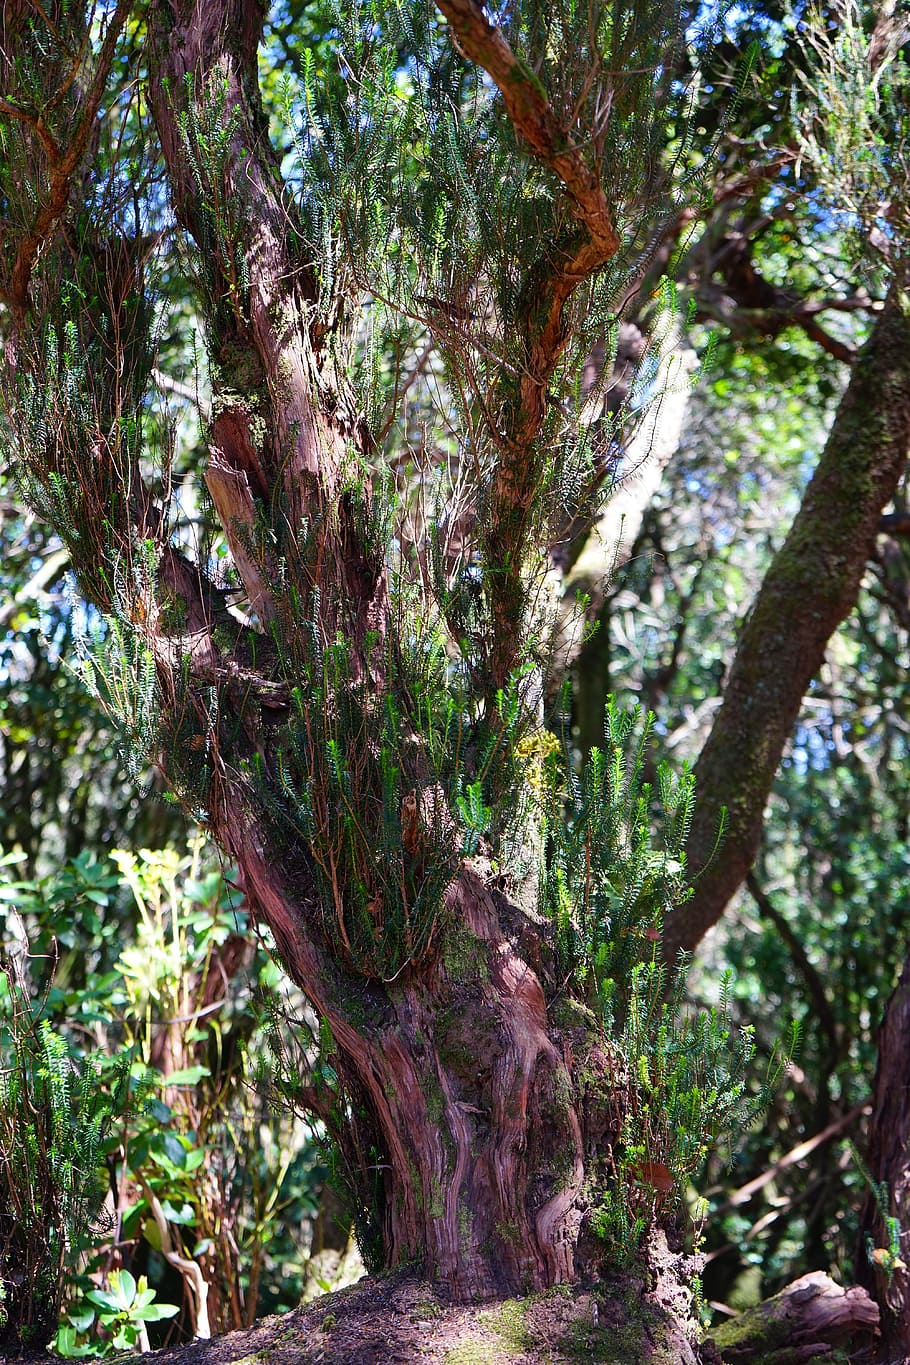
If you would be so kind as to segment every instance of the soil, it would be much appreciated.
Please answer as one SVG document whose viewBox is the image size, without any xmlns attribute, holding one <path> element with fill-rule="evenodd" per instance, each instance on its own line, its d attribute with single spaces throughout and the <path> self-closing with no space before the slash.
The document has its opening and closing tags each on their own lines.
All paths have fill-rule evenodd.
<svg viewBox="0 0 910 1365">
<path fill-rule="evenodd" d="M 288 1314 L 262 1320 L 251 1329 L 142 1356 L 118 1357 L 118 1365 L 142 1361 L 144 1365 L 410 1365 L 417 1362 L 438 1365 L 572 1365 L 602 1361 L 617 1365 L 639 1365 L 642 1356 L 622 1348 L 629 1328 L 630 1304 L 596 1298 L 590 1290 L 565 1286 L 530 1298 L 467 1307 L 450 1304 L 442 1288 L 403 1272 L 368 1278 Z M 46 1353 L 0 1359 L 0 1365 L 22 1365 L 51 1359 Z M 642 1322 L 639 1316 L 634 1332 L 640 1350 Z"/>
</svg>

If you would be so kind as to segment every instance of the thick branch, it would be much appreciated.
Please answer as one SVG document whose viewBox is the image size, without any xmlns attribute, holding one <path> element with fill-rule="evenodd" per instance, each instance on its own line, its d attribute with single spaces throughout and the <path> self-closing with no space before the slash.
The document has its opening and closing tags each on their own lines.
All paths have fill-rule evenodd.
<svg viewBox="0 0 910 1365">
<path fill-rule="evenodd" d="M 211 332 L 214 389 L 209 444 L 213 456 L 207 479 L 239 571 L 261 623 L 274 618 L 281 609 L 275 595 L 279 561 L 302 602 L 308 602 L 315 572 L 301 553 L 297 531 L 304 526 L 325 528 L 319 558 L 322 625 L 329 639 L 341 625 L 355 643 L 382 626 L 383 567 L 365 546 L 353 502 L 340 496 L 352 444 L 365 450 L 365 429 L 347 416 L 321 367 L 312 269 L 303 259 L 259 97 L 257 59 L 264 11 L 255 0 L 215 0 L 204 6 L 181 0 L 153 9 L 149 94 L 179 218 L 198 245 Z M 271 538 L 257 536 L 262 518 L 277 531 Z"/>
<path fill-rule="evenodd" d="M 455 41 L 464 54 L 487 71 L 497 85 L 514 128 L 536 158 L 556 175 L 568 194 L 570 210 L 583 231 L 579 242 L 568 251 L 540 288 L 544 300 L 530 350 L 528 370 L 522 381 L 522 415 L 512 437 L 517 448 L 523 449 L 537 435 L 545 413 L 545 388 L 565 344 L 564 307 L 575 288 L 613 257 L 621 245 L 597 166 L 589 166 L 580 149 L 573 145 L 554 114 L 540 81 L 511 49 L 501 30 L 488 22 L 477 0 L 439 0 L 439 7 L 449 22 Z"/>
<path fill-rule="evenodd" d="M 867 1152 L 868 1167 L 873 1179 L 883 1185 L 879 1202 L 869 1196 L 863 1219 L 863 1231 L 871 1236 L 875 1248 L 900 1252 L 890 1274 L 883 1263 L 862 1257 L 864 1280 L 875 1288 L 876 1296 L 885 1309 L 882 1325 L 885 1345 L 889 1348 L 889 1359 L 905 1358 L 910 1351 L 910 1240 L 908 1233 L 910 1209 L 910 1112 L 907 1102 L 908 1077 L 910 1073 L 910 955 L 904 963 L 898 983 L 888 1003 L 878 1040 L 878 1058 Z M 900 1240 L 896 1249 L 890 1246 L 891 1238 L 882 1216 L 886 1213 L 897 1220 Z"/>
<path fill-rule="evenodd" d="M 773 562 L 743 628 L 723 702 L 695 770 L 699 797 L 688 845 L 689 866 L 697 879 L 694 898 L 666 922 L 664 945 L 670 959 L 681 949 L 692 950 L 721 915 L 753 863 L 761 837 L 764 808 L 785 744 L 797 720 L 803 696 L 824 659 L 828 639 L 855 606 L 864 569 L 873 548 L 883 509 L 897 489 L 910 449 L 910 322 L 895 287 L 856 363 L 825 448 L 788 537 Z M 711 860 L 721 808 L 727 807 L 729 823 L 725 841 Z"/>
<path fill-rule="evenodd" d="M 185 0 L 174 6 L 175 22 L 166 21 L 164 7 L 158 7 L 150 59 L 149 96 L 171 183 L 178 218 L 197 242 L 207 273 L 206 292 L 220 302 L 212 345 L 217 369 L 211 438 L 221 463 L 246 476 L 256 496 L 270 496 L 282 470 L 298 510 L 315 511 L 332 476 L 313 399 L 315 380 L 305 307 L 313 283 L 290 244 L 288 212 L 281 199 L 278 169 L 258 100 L 257 55 L 262 19 L 262 8 L 249 0 L 223 0 L 202 7 Z M 207 171 L 213 183 L 202 183 L 197 164 L 212 164 L 205 121 L 217 105 L 219 125 L 234 132 L 220 163 Z M 198 125 L 196 147 L 186 131 Z M 261 437 L 264 418 L 268 433 Z"/>
</svg>

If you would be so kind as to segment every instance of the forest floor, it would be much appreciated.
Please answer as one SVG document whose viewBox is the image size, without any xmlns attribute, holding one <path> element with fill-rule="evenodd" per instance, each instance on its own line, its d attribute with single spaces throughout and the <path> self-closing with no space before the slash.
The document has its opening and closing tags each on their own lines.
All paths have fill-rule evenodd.
<svg viewBox="0 0 910 1365">
<path fill-rule="evenodd" d="M 443 1290 L 411 1275 L 400 1272 L 370 1277 L 287 1314 L 259 1321 L 253 1328 L 143 1356 L 117 1357 L 118 1365 L 141 1361 L 151 1365 L 418 1365 L 574 1365 L 578 1362 L 608 1362 L 612 1365 L 639 1365 L 642 1323 L 639 1314 L 634 1347 L 630 1343 L 629 1304 L 597 1300 L 591 1292 L 567 1286 L 527 1298 L 476 1306 L 457 1306 L 446 1300 Z M 30 1355 L 29 1364 L 51 1361 L 48 1355 Z M 11 1357 L 0 1365 L 14 1365 Z"/>
</svg>

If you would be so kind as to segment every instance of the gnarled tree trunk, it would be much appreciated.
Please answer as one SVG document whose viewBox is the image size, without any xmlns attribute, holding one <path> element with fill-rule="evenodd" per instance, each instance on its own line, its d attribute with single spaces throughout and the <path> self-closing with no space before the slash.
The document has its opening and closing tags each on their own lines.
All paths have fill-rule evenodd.
<svg viewBox="0 0 910 1365">
<path fill-rule="evenodd" d="M 220 829 L 241 869 L 246 893 L 274 931 L 284 962 L 331 1025 L 336 1047 L 334 1062 L 347 1086 L 356 1143 L 371 1156 L 375 1179 L 369 1216 L 381 1229 L 382 1257 L 388 1266 L 420 1262 L 464 1300 L 537 1290 L 574 1279 L 579 1271 L 579 1236 L 587 1207 L 586 1182 L 605 1175 L 622 1106 L 622 1089 L 582 1007 L 563 997 L 547 925 L 533 921 L 490 885 L 490 870 L 478 861 L 465 865 L 447 895 L 450 925 L 441 931 L 440 951 L 430 970 L 405 972 L 394 984 L 366 983 L 347 976 L 321 958 L 305 928 L 308 908 L 282 868 L 248 837 L 249 820 Z"/>
<path fill-rule="evenodd" d="M 222 689 L 220 743 L 206 800 L 213 831 L 238 866 L 251 907 L 271 928 L 286 967 L 330 1026 L 345 1112 L 338 1133 L 373 1189 L 361 1190 L 388 1266 L 420 1261 L 464 1300 L 545 1287 L 574 1278 L 587 1179 L 609 1160 L 609 1135 L 619 1115 L 607 1064 L 592 1033 L 553 1024 L 560 989 L 546 928 L 497 891 L 491 869 L 476 861 L 453 866 L 431 952 L 404 958 L 391 969 L 354 970 L 349 906 L 332 867 L 339 952 L 333 953 L 325 935 L 325 884 L 316 885 L 312 864 L 277 834 L 267 792 L 275 793 L 290 702 L 286 689 L 252 708 L 249 693 L 258 687 L 250 657 L 244 700 L 229 683 Z M 342 630 L 350 652 L 345 688 L 382 689 L 385 583 L 383 566 L 366 541 L 364 510 L 343 492 L 352 448 L 368 455 L 368 438 L 332 383 L 312 317 L 313 283 L 298 254 L 253 83 L 261 10 L 245 0 L 227 0 L 217 5 L 157 5 L 151 16 L 150 96 L 179 219 L 201 248 L 212 314 L 215 381 L 207 482 L 255 614 L 289 650 L 308 615 L 327 645 Z M 403 877 L 418 896 L 427 814 L 439 797 L 418 768 L 402 805 Z M 279 536 L 281 553 L 261 549 L 255 537 L 267 502 L 286 526 L 319 525 L 317 559 L 293 561 L 294 537 Z M 200 183 L 205 100 L 220 100 L 232 139 L 209 184 Z M 172 586 L 217 677 L 225 677 L 207 609 L 192 596 L 186 573 L 173 573 Z M 503 683 L 515 659 L 514 619 L 496 636 L 495 681 Z M 287 594 L 277 590 L 279 562 L 297 589 L 300 616 L 291 620 Z M 165 680 L 174 666 L 169 643 L 153 643 Z M 379 888 L 366 909 L 382 934 L 383 898 Z M 539 415 L 525 408 L 523 440 L 531 441 Z M 560 300 L 546 323 L 559 330 Z M 243 302 L 235 272 L 244 261 Z"/>
</svg>

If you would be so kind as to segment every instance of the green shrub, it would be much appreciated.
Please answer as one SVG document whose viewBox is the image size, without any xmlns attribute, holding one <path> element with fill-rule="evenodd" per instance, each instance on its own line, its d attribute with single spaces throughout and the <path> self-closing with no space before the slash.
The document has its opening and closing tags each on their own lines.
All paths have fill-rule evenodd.
<svg viewBox="0 0 910 1365">
<path fill-rule="evenodd" d="M 3 1294 L 0 1346 L 44 1344 L 54 1332 L 67 1279 L 81 1252 L 96 1235 L 107 1191 L 106 1140 L 113 1124 L 132 1108 L 128 1056 L 113 1059 L 82 1058 L 47 1020 L 37 1021 L 14 981 L 11 968 L 6 968 L 0 1020 L 0 1278 Z"/>
<path fill-rule="evenodd" d="M 683 1008 L 684 960 L 668 968 L 660 953 L 664 918 L 691 896 L 684 851 L 693 809 L 694 780 L 687 768 L 676 779 L 662 763 L 653 784 L 645 780 L 655 717 L 621 711 L 611 698 L 606 709 L 603 748 L 593 749 L 581 773 L 574 772 L 567 744 L 546 746 L 546 780 L 541 783 L 551 851 L 544 883 L 545 906 L 553 919 L 576 993 L 600 1020 L 606 1050 L 612 1058 L 617 1137 L 592 1190 L 592 1228 L 604 1244 L 607 1258 L 613 1265 L 629 1264 L 650 1225 L 681 1210 L 686 1188 L 718 1141 L 748 1125 L 764 1106 L 785 1058 L 775 1055 L 764 1084 L 749 1084 L 754 1047 L 750 1029 L 734 1030 L 728 1013 L 728 979 L 722 981 L 718 1006 L 696 1013 Z"/>
</svg>

